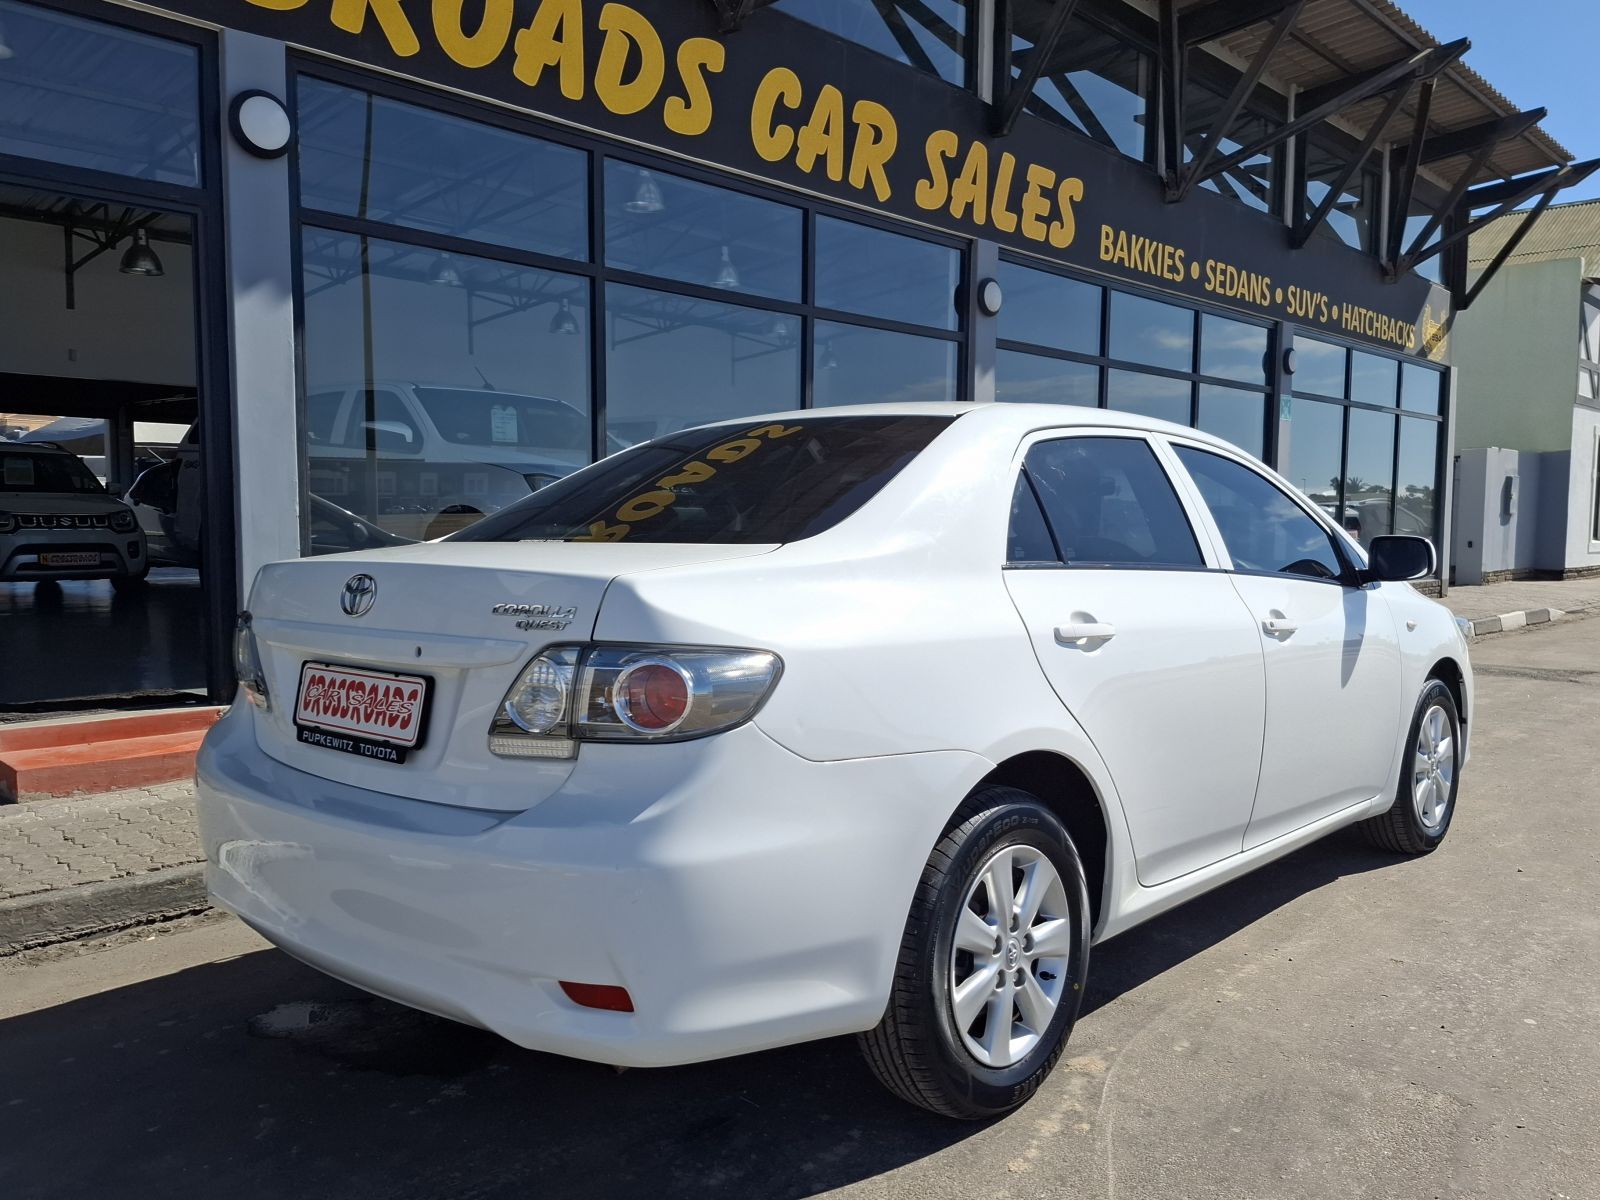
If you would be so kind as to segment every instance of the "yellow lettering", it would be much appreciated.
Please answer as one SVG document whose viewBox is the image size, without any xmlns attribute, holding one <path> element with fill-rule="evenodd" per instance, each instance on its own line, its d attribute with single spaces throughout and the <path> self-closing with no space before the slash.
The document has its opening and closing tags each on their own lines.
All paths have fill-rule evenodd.
<svg viewBox="0 0 1600 1200">
<path fill-rule="evenodd" d="M 476 30 L 469 35 L 464 28 L 464 0 L 434 0 L 432 16 L 435 35 L 440 45 L 452 60 L 465 67 L 480 68 L 491 64 L 507 46 L 515 14 L 515 0 L 483 0 L 482 13 Z"/>
<path fill-rule="evenodd" d="M 663 84 L 665 73 L 664 49 L 660 37 L 647 19 L 634 9 L 618 3 L 608 3 L 601 10 L 597 26 L 606 34 L 595 71 L 594 83 L 596 94 L 611 112 L 621 115 L 637 113 L 653 102 Z M 634 79 L 625 81 L 623 77 L 630 57 L 630 49 L 638 51 L 639 63 Z"/>
<path fill-rule="evenodd" d="M 876 197 L 880 202 L 889 200 L 891 191 L 885 167 L 897 147 L 898 135 L 896 122 L 887 108 L 873 101 L 859 100 L 852 108 L 852 119 L 857 129 L 850 162 L 849 182 L 853 188 L 864 188 L 870 177 Z"/>
<path fill-rule="evenodd" d="M 1041 218 L 1050 211 L 1051 205 L 1044 192 L 1053 187 L 1057 178 L 1054 171 L 1039 164 L 1030 164 L 1026 172 L 1027 188 L 1021 201 L 1021 231 L 1024 236 L 1035 241 L 1045 241 L 1048 235 L 1047 226 Z"/>
<path fill-rule="evenodd" d="M 603 521 L 598 521 L 591 524 L 587 533 L 573 538 L 573 541 L 618 542 L 625 539 L 631 528 L 628 524 L 610 525 Z"/>
<path fill-rule="evenodd" d="M 1076 226 L 1074 203 L 1083 201 L 1084 187 L 1081 179 L 1070 177 L 1061 182 L 1057 195 L 1057 204 L 1060 216 L 1048 229 L 1048 242 L 1054 249 L 1065 249 L 1075 240 Z"/>
<path fill-rule="evenodd" d="M 308 0 L 247 0 L 247 2 L 259 7 L 276 11 L 292 11 L 304 7 Z"/>
<path fill-rule="evenodd" d="M 758 86 L 751 106 L 751 134 L 754 147 L 762 159 L 769 162 L 781 161 L 790 151 L 795 141 L 793 128 L 786 124 L 773 125 L 774 110 L 779 101 L 788 109 L 797 109 L 802 99 L 803 93 L 799 77 L 791 70 L 784 67 L 776 67 L 767 72 Z"/>
<path fill-rule="evenodd" d="M 616 515 L 619 521 L 630 522 L 647 520 L 658 515 L 675 502 L 676 497 L 673 492 L 665 490 L 655 490 L 630 499 L 619 508 Z"/>
<path fill-rule="evenodd" d="M 517 34 L 515 41 L 515 59 L 512 71 L 518 80 L 530 87 L 537 86 L 545 67 L 558 66 L 561 94 L 569 100 L 580 100 L 584 94 L 584 61 L 583 26 L 581 0 L 543 0 L 529 26 Z"/>
<path fill-rule="evenodd" d="M 657 481 L 660 488 L 671 488 L 702 483 L 716 475 L 716 469 L 703 462 L 691 461 L 680 468 L 678 472 Z"/>
<path fill-rule="evenodd" d="M 842 93 L 834 85 L 825 85 L 819 92 L 810 118 L 799 132 L 797 140 L 796 164 L 803 171 L 810 173 L 819 158 L 825 158 L 825 172 L 829 179 L 837 182 L 844 177 L 844 114 Z"/>
<path fill-rule="evenodd" d="M 716 461 L 730 463 L 738 461 L 761 447 L 761 442 L 751 437 L 747 437 L 721 444 L 708 452 L 707 457 Z"/>
<path fill-rule="evenodd" d="M 1102 262 L 1112 260 L 1115 250 L 1115 235 L 1112 227 L 1102 224 L 1100 231 L 1099 256 Z"/>
<path fill-rule="evenodd" d="M 330 18 L 334 25 L 350 33 L 359 34 L 363 31 L 368 10 L 372 12 L 391 48 L 403 58 L 419 53 L 420 43 L 402 8 L 400 0 L 333 0 Z"/>
<path fill-rule="evenodd" d="M 999 232 L 1010 233 L 1016 230 L 1019 218 L 1008 206 L 1016 162 L 1015 156 L 1009 152 L 1003 152 L 1000 157 L 990 215 L 993 226 Z"/>
<path fill-rule="evenodd" d="M 803 427 L 797 426 L 784 426 L 780 424 L 771 424 L 749 431 L 746 436 L 751 438 L 764 436 L 770 439 L 776 439 L 789 436 L 803 431 Z"/>
<path fill-rule="evenodd" d="M 949 180 L 945 160 L 953 158 L 959 147 L 959 139 L 954 132 L 947 130 L 936 130 L 928 135 L 925 144 L 925 155 L 929 171 L 928 177 L 914 185 L 914 199 L 919 207 L 926 210 L 935 210 L 943 207 L 949 198 Z"/>
<path fill-rule="evenodd" d="M 685 92 L 685 97 L 670 96 L 664 104 L 663 121 L 672 132 L 687 136 L 698 136 L 706 131 L 712 119 L 712 102 L 704 73 L 720 73 L 725 66 L 725 48 L 721 42 L 705 38 L 688 38 L 679 46 L 676 57 L 677 67 Z"/>
<path fill-rule="evenodd" d="M 972 212 L 972 220 L 980 225 L 986 223 L 988 203 L 988 159 L 986 146 L 980 141 L 974 141 L 970 147 L 960 173 L 951 186 L 949 211 L 952 217 L 960 219 L 970 205 Z"/>
</svg>

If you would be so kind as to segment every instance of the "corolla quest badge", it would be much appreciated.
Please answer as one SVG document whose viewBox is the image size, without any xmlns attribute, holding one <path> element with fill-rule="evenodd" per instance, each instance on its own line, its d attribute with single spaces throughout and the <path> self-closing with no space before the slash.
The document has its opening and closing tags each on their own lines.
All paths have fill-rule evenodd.
<svg viewBox="0 0 1600 1200">
<path fill-rule="evenodd" d="M 369 611 L 375 602 L 377 587 L 376 580 L 371 575 L 362 573 L 352 576 L 345 584 L 341 595 L 340 604 L 342 611 L 349 617 L 361 617 Z"/>
</svg>

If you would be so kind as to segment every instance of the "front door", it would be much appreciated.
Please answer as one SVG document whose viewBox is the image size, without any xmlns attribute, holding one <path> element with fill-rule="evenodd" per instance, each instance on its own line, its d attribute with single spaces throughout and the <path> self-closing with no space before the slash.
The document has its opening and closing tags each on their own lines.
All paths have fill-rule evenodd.
<svg viewBox="0 0 1600 1200">
<path fill-rule="evenodd" d="M 1051 436 L 1030 447 L 1016 485 L 1006 583 L 1053 689 L 1094 743 L 1111 775 L 1128 822 L 1140 882 L 1149 887 L 1238 853 L 1254 798 L 1262 747 L 1265 685 L 1262 646 L 1227 573 L 1211 569 L 1165 469 L 1143 434 Z"/>
<path fill-rule="evenodd" d="M 1346 557 L 1337 550 L 1331 534 L 1298 503 L 1263 474 L 1240 461 L 1197 446 L 1177 444 L 1175 451 L 1204 499 L 1232 562 L 1234 583 L 1256 622 L 1265 654 L 1267 685 L 1267 730 L 1256 803 L 1244 841 L 1245 848 L 1259 845 L 1387 790 L 1402 725 L 1401 656 L 1392 616 L 1380 594 L 1357 585 Z"/>
</svg>

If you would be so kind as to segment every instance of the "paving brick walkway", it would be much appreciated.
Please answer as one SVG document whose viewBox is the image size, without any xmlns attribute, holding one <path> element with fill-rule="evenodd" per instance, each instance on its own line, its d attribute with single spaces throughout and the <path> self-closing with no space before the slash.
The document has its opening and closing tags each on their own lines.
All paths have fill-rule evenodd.
<svg viewBox="0 0 1600 1200">
<path fill-rule="evenodd" d="M 202 856 L 195 828 L 193 783 L 181 782 L 46 802 L 0 806 L 0 900 L 118 879 L 198 862 Z"/>
<path fill-rule="evenodd" d="M 1573 613 L 1600 609 L 1600 577 L 1560 581 L 1519 581 L 1471 586 L 1452 586 L 1443 602 L 1459 616 L 1470 618 L 1490 617 L 1507 613 L 1548 608 Z"/>
</svg>

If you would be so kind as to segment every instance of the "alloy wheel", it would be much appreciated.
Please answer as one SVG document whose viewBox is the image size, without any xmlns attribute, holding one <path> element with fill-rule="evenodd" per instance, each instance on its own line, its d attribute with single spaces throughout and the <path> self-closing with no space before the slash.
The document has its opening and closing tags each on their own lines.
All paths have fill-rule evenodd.
<svg viewBox="0 0 1600 1200">
<path fill-rule="evenodd" d="M 1415 813 L 1421 825 L 1431 833 L 1437 831 L 1444 821 L 1452 795 L 1456 761 L 1455 741 L 1451 722 L 1444 708 L 1436 703 L 1425 711 L 1419 724 L 1413 760 L 1413 800 Z"/>
</svg>

